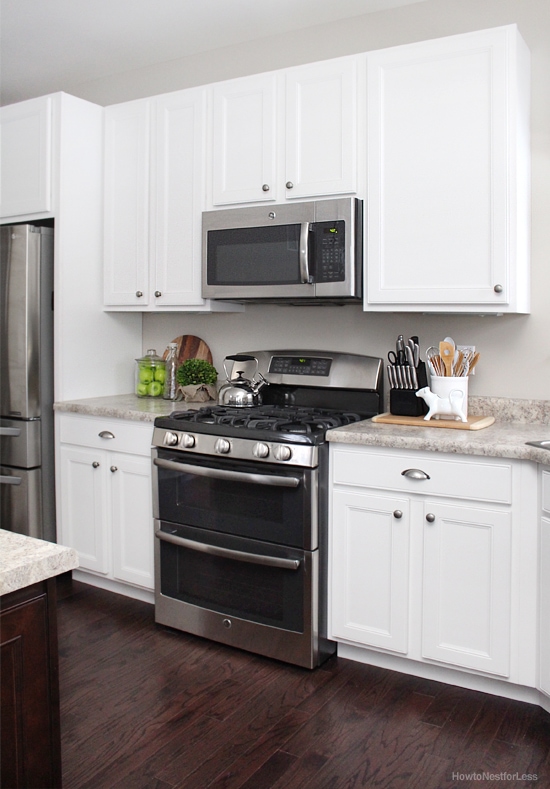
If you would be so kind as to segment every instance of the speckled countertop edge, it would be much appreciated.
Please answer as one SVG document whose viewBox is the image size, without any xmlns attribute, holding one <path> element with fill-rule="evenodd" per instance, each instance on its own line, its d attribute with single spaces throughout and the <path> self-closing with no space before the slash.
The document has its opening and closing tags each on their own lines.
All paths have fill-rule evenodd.
<svg viewBox="0 0 550 789">
<path fill-rule="evenodd" d="M 550 451 L 526 445 L 527 441 L 550 439 L 550 425 L 538 423 L 531 424 L 508 422 L 496 422 L 489 427 L 478 430 L 463 430 L 452 428 L 413 426 L 397 426 L 366 421 L 328 431 L 327 436 L 328 441 L 346 444 L 424 451 L 433 451 L 467 455 L 508 458 L 531 461 L 543 464 L 550 464 Z"/>
<path fill-rule="evenodd" d="M 525 445 L 526 441 L 550 439 L 550 401 L 474 396 L 468 400 L 469 414 L 495 416 L 495 425 L 476 431 L 439 428 L 397 426 L 373 423 L 369 420 L 328 431 L 327 435 L 328 441 L 351 444 L 476 455 L 513 458 L 550 465 L 550 451 Z M 198 403 L 175 402 L 151 398 L 139 398 L 134 394 L 118 395 L 59 402 L 54 405 L 55 410 L 62 413 L 72 413 L 153 423 L 156 417 L 167 415 L 173 411 L 196 409 L 214 402 Z"/>
<path fill-rule="evenodd" d="M 6 594 L 58 575 L 78 567 L 79 563 L 77 552 L 71 548 L 20 534 L 0 529 L 0 595 Z"/>
<path fill-rule="evenodd" d="M 181 401 L 167 401 L 160 398 L 140 398 L 133 394 L 118 395 L 58 402 L 54 403 L 54 410 L 61 413 L 73 413 L 92 416 L 123 419 L 142 422 L 154 422 L 155 418 L 168 415 L 174 411 L 191 410 L 197 409 L 204 405 L 211 405 L 214 401 L 190 403 Z"/>
</svg>

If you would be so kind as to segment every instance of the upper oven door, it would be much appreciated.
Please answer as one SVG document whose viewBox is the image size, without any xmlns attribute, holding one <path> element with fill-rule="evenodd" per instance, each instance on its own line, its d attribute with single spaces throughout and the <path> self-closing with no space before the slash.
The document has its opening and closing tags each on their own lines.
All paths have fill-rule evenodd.
<svg viewBox="0 0 550 789">
<path fill-rule="evenodd" d="M 318 470 L 259 463 L 201 456 L 158 448 L 153 450 L 153 476 L 155 517 L 164 521 L 311 550 L 318 548 Z"/>
<path fill-rule="evenodd" d="M 203 212 L 202 242 L 203 258 L 203 281 L 202 294 L 204 298 L 259 299 L 266 298 L 310 298 L 315 296 L 310 250 L 310 229 L 315 217 L 315 202 L 286 205 L 277 205 Z"/>
</svg>

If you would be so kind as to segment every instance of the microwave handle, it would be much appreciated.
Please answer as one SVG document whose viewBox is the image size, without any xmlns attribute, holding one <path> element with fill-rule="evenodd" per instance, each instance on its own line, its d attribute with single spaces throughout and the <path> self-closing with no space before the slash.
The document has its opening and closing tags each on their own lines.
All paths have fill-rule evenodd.
<svg viewBox="0 0 550 789">
<path fill-rule="evenodd" d="M 311 282 L 311 278 L 309 268 L 308 247 L 310 222 L 302 222 L 300 228 L 299 257 L 300 272 L 301 282 L 308 284 Z"/>
</svg>

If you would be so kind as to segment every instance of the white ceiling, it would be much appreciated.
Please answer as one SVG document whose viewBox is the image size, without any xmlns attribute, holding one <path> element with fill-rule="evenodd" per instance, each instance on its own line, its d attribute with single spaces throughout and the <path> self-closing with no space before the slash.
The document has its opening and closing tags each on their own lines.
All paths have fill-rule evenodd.
<svg viewBox="0 0 550 789">
<path fill-rule="evenodd" d="M 0 77 L 3 104 L 60 90 L 68 91 L 83 82 L 264 37 L 364 14 L 425 1 L 421 0 L 0 0 Z"/>
</svg>

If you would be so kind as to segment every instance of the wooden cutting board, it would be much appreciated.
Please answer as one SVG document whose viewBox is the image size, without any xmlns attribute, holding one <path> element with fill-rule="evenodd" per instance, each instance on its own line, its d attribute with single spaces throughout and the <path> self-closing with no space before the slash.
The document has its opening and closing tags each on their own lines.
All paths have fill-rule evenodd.
<svg viewBox="0 0 550 789">
<path fill-rule="evenodd" d="M 212 365 L 212 355 L 209 346 L 199 337 L 192 335 L 182 335 L 171 341 L 177 344 L 178 364 L 180 365 L 185 361 L 189 359 L 202 359 L 207 361 Z M 162 354 L 164 359 L 167 355 L 167 350 Z"/>
<path fill-rule="evenodd" d="M 459 421 L 444 419 L 433 419 L 425 421 L 423 416 L 414 417 L 410 416 L 395 415 L 390 413 L 383 413 L 373 417 L 372 421 L 378 423 L 398 425 L 458 429 L 465 430 L 478 430 L 489 426 L 494 423 L 495 418 L 491 416 L 469 416 L 466 423 Z"/>
</svg>

